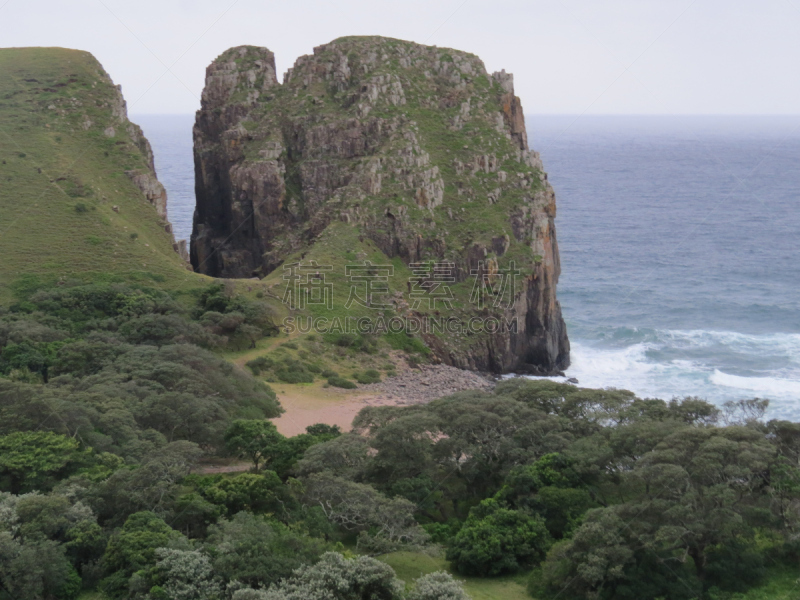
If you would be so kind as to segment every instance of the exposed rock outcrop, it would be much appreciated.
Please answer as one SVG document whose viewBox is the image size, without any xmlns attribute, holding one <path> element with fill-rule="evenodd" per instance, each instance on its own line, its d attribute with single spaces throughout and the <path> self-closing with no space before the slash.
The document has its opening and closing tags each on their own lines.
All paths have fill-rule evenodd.
<svg viewBox="0 0 800 600">
<path fill-rule="evenodd" d="M 166 190 L 157 177 L 152 147 L 143 133 L 141 127 L 128 119 L 127 104 L 122 93 L 121 85 L 116 85 L 111 103 L 111 114 L 116 126 L 125 130 L 133 143 L 137 146 L 144 157 L 148 168 L 127 170 L 124 172 L 141 191 L 147 202 L 155 208 L 160 218 L 167 222 L 167 233 L 172 234 L 172 226 L 168 223 L 167 204 L 168 200 Z M 188 259 L 185 240 L 174 241 L 173 246 L 176 252 L 184 259 Z M 117 133 L 115 126 L 109 126 L 104 131 L 105 136 L 115 138 Z"/>
<path fill-rule="evenodd" d="M 452 264 L 453 285 L 468 289 L 472 282 L 486 282 L 493 295 L 488 305 L 457 308 L 459 320 L 488 315 L 516 323 L 516 329 L 467 336 L 425 335 L 425 341 L 442 361 L 463 368 L 500 372 L 521 371 L 552 374 L 569 366 L 569 344 L 556 295 L 560 266 L 555 230 L 556 200 L 537 153 L 529 149 L 521 102 L 514 92 L 512 75 L 502 72 L 489 75 L 476 55 L 377 37 L 341 39 L 315 49 L 313 55 L 300 57 L 279 84 L 272 52 L 264 48 L 240 47 L 227 50 L 208 67 L 205 87 L 194 130 L 197 204 L 190 257 L 196 271 L 219 277 L 265 277 L 292 255 L 311 247 L 332 222 L 345 221 L 378 246 L 388 258 L 399 257 L 407 264 L 441 260 Z M 515 268 L 519 274 L 506 302 L 496 302 L 503 277 Z M 404 316 L 421 316 L 411 307 Z"/>
<path fill-rule="evenodd" d="M 167 194 L 165 189 L 162 184 L 158 181 L 154 171 L 146 171 L 131 170 L 124 172 L 142 192 L 149 203 L 154 206 L 159 216 L 163 219 L 167 220 Z"/>
</svg>

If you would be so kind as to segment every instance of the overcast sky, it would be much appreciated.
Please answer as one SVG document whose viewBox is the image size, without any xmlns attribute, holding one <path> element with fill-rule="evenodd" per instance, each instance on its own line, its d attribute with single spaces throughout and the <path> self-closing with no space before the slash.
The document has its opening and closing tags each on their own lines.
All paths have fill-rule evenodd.
<svg viewBox="0 0 800 600">
<path fill-rule="evenodd" d="M 198 109 L 206 65 L 227 48 L 244 44 L 266 46 L 275 53 L 279 73 L 283 73 L 299 55 L 311 53 L 313 47 L 346 35 L 382 35 L 473 52 L 483 59 L 489 71 L 504 69 L 515 74 L 516 88 L 527 114 L 800 114 L 800 0 L 508 0 L 504 2 L 453 0 L 0 0 L 0 46 L 61 46 L 91 51 L 123 88 L 131 113 L 191 113 Z"/>
</svg>

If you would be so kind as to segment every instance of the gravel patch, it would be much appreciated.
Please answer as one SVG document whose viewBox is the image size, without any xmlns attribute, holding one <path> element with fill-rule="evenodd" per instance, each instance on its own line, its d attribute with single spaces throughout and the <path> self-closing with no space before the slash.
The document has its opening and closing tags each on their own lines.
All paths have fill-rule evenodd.
<svg viewBox="0 0 800 600">
<path fill-rule="evenodd" d="M 409 369 L 378 384 L 360 385 L 359 389 L 370 393 L 370 397 L 363 399 L 366 404 L 396 404 L 401 405 L 426 403 L 462 390 L 491 390 L 495 384 L 493 380 L 476 372 L 468 371 L 445 365 L 420 365 L 419 369 Z"/>
</svg>

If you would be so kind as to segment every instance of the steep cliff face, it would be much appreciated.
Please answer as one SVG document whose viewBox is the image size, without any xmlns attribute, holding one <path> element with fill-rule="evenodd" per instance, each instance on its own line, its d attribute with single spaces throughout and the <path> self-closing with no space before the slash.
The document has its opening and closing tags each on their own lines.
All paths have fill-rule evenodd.
<svg viewBox="0 0 800 600">
<path fill-rule="evenodd" d="M 463 322 L 472 317 L 490 315 L 517 323 L 515 329 L 464 336 L 424 334 L 423 338 L 441 360 L 460 367 L 496 371 L 556 372 L 569 365 L 569 344 L 556 293 L 560 268 L 554 221 L 556 213 L 555 198 L 537 153 L 529 149 L 522 108 L 509 73 L 488 74 L 482 62 L 472 54 L 377 37 L 341 38 L 298 59 L 279 84 L 271 51 L 263 48 L 240 47 L 227 50 L 208 67 L 205 87 L 194 130 L 197 205 L 190 257 L 196 271 L 219 277 L 265 277 L 290 258 L 297 261 L 335 224 L 347 223 L 391 259 L 399 257 L 406 266 L 431 261 L 452 265 L 453 317 Z M 476 283 L 487 283 L 493 297 L 488 304 L 475 302 Z M 397 309 L 405 317 L 422 315 L 418 307 Z M 502 288 L 504 276 L 518 270 L 513 286 Z"/>
</svg>

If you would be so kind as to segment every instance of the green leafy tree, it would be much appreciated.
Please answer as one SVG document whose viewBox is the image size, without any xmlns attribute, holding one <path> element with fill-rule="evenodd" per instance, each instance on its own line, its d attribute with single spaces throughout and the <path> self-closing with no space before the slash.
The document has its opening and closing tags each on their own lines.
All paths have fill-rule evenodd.
<svg viewBox="0 0 800 600">
<path fill-rule="evenodd" d="M 585 512 L 595 504 L 590 493 L 579 476 L 570 465 L 569 459 L 559 453 L 552 453 L 544 456 L 531 465 L 517 467 L 510 472 L 502 488 L 495 497 L 499 500 L 508 504 L 511 508 L 520 509 L 544 518 L 548 531 L 558 540 L 571 531 Z"/>
<path fill-rule="evenodd" d="M 469 595 L 465 591 L 462 585 L 458 582 L 449 574 L 443 571 L 439 571 L 422 576 L 415 581 L 414 588 L 407 596 L 407 600 L 470 600 Z"/>
<path fill-rule="evenodd" d="M 326 548 L 322 541 L 294 532 L 283 525 L 242 511 L 229 520 L 224 519 L 209 528 L 207 547 L 212 558 L 213 566 L 216 573 L 227 580 L 235 580 L 254 588 L 267 586 L 291 575 L 294 570 L 306 564 L 315 562 Z"/>
<path fill-rule="evenodd" d="M 89 492 L 100 507 L 99 514 L 101 522 L 117 524 L 134 513 L 145 511 L 165 515 L 170 511 L 180 492 L 179 482 L 186 477 L 203 453 L 196 444 L 186 441 L 178 441 L 164 446 L 146 456 L 138 467 L 131 469 L 120 469 Z"/>
<path fill-rule="evenodd" d="M 44 598 L 58 598 L 62 600 L 74 600 L 81 590 L 81 580 L 67 559 L 62 548 L 56 542 L 49 540 L 27 540 L 23 541 L 16 539 L 8 532 L 0 532 L 0 595 L 17 600 L 40 600 Z"/>
<path fill-rule="evenodd" d="M 307 433 L 301 434 L 281 440 L 272 451 L 271 467 L 282 479 L 286 479 L 296 464 L 312 446 L 337 438 L 342 434 L 337 426 L 330 426 L 322 424 L 307 426 Z"/>
<path fill-rule="evenodd" d="M 224 512 L 224 508 L 211 503 L 198 492 L 194 491 L 180 495 L 175 501 L 170 521 L 172 527 L 190 538 L 206 538 L 207 529 L 211 524 L 216 523 L 218 519 Z"/>
<path fill-rule="evenodd" d="M 110 539 L 102 560 L 103 567 L 107 575 L 100 586 L 105 593 L 113 597 L 120 597 L 127 592 L 131 576 L 138 571 L 148 569 L 156 564 L 156 549 L 179 544 L 183 538 L 160 518 L 151 512 L 140 512 L 132 515 L 126 520 L 121 530 Z"/>
<path fill-rule="evenodd" d="M 14 514 L 15 521 L 12 527 L 22 539 L 31 540 L 47 539 L 60 543 L 71 563 L 76 567 L 98 560 L 102 554 L 107 541 L 107 535 L 98 524 L 92 510 L 80 500 L 71 500 L 65 496 L 55 492 L 47 495 L 33 493 L 20 496 L 5 495 L 5 501 L 0 501 L 0 506 L 4 506 Z"/>
<path fill-rule="evenodd" d="M 360 480 L 368 463 L 370 447 L 367 439 L 360 435 L 346 433 L 329 441 L 311 446 L 295 464 L 293 470 L 296 475 L 301 476 L 325 472 L 351 480 Z"/>
<path fill-rule="evenodd" d="M 328 552 L 315 565 L 302 567 L 290 578 L 269 589 L 262 600 L 403 600 L 403 585 L 396 577 L 391 567 L 373 558 L 362 556 L 350 560 L 338 553 Z M 246 600 L 248 596 L 234 596 L 235 600 Z"/>
<path fill-rule="evenodd" d="M 280 479 L 274 471 L 263 471 L 258 474 L 246 473 L 238 474 L 232 477 L 213 476 L 200 483 L 201 494 L 212 503 L 219 506 L 224 507 L 225 513 L 230 516 L 243 511 L 258 513 L 271 513 L 283 518 L 292 500 Z"/>
<path fill-rule="evenodd" d="M 379 554 L 399 549 L 403 547 L 412 548 L 428 545 L 430 537 L 419 525 L 414 518 L 415 507 L 411 502 L 403 498 L 389 498 L 369 485 L 356 483 L 324 473 L 312 475 L 302 481 L 305 487 L 304 500 L 306 506 L 320 508 L 331 522 L 345 530 L 359 533 L 358 546 L 365 551 Z"/>
<path fill-rule="evenodd" d="M 184 550 L 169 548 L 158 548 L 155 552 L 156 564 L 146 576 L 143 574 L 138 577 L 138 581 L 131 581 L 131 588 L 147 593 L 148 598 L 154 600 L 219 600 L 224 597 L 222 582 L 215 576 L 210 558 L 200 550 Z"/>
<path fill-rule="evenodd" d="M 678 600 L 690 600 L 700 596 L 703 588 L 687 561 L 679 561 L 680 553 L 661 550 L 654 546 L 652 538 L 640 539 L 639 526 L 634 515 L 622 514 L 618 507 L 590 509 L 583 524 L 570 539 L 557 543 L 550 552 L 543 566 L 542 581 L 537 581 L 533 576 L 529 590 L 534 596 L 574 598 L 590 600 L 603 599 L 668 598 Z"/>
<path fill-rule="evenodd" d="M 516 572 L 522 568 L 538 564 L 544 557 L 551 540 L 543 520 L 520 511 L 512 510 L 503 507 L 495 500 L 489 498 L 471 510 L 469 517 L 454 539 L 447 551 L 447 558 L 460 573 L 467 575 L 490 576 Z"/>
<path fill-rule="evenodd" d="M 245 420 L 241 419 L 233 422 L 226 432 L 224 438 L 225 444 L 228 451 L 240 456 L 247 456 L 253 463 L 257 472 L 262 464 L 268 465 L 274 458 L 279 445 L 285 438 L 278 431 L 273 423 L 265 420 Z"/>
<path fill-rule="evenodd" d="M 70 468 L 75 466 L 83 457 L 76 440 L 47 431 L 14 432 L 0 437 L 0 485 L 13 493 L 38 489 L 45 489 L 51 485 L 55 479 L 66 474 Z"/>
<path fill-rule="evenodd" d="M 13 369 L 23 369 L 40 375 L 44 383 L 49 382 L 50 371 L 56 360 L 58 351 L 67 342 L 63 341 L 43 342 L 33 342 L 26 340 L 16 344 L 8 344 L 0 354 L 0 373 L 7 373 Z"/>
<path fill-rule="evenodd" d="M 560 544 L 548 557 L 544 570 L 552 590 L 566 586 L 579 598 L 657 597 L 692 598 L 710 585 L 729 590 L 741 590 L 756 582 L 763 571 L 763 558 L 753 553 L 755 529 L 770 520 L 769 500 L 765 493 L 766 477 L 775 449 L 756 427 L 733 426 L 724 428 L 689 426 L 675 431 L 642 457 L 628 476 L 641 491 L 627 501 L 607 508 L 590 511 L 571 539 Z"/>
</svg>

